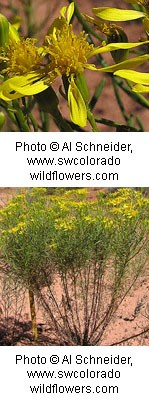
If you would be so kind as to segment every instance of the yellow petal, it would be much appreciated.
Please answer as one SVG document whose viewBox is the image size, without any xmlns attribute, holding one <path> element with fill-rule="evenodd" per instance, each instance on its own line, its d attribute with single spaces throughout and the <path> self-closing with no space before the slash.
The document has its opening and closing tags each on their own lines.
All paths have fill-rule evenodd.
<svg viewBox="0 0 149 401">
<path fill-rule="evenodd" d="M 87 112 L 85 103 L 82 96 L 73 79 L 71 79 L 71 82 L 69 86 L 68 93 L 68 103 L 70 111 L 70 116 L 72 121 L 76 124 L 82 127 L 86 126 L 87 120 Z"/>
<path fill-rule="evenodd" d="M 148 54 L 144 54 L 146 55 L 139 56 L 122 62 L 115 64 L 111 66 L 102 68 L 97 71 L 108 72 L 114 72 L 118 70 L 128 68 L 128 69 L 133 68 L 142 64 L 146 61 L 149 60 L 149 56 Z"/>
<path fill-rule="evenodd" d="M 86 63 L 85 66 L 85 68 L 90 70 L 97 71 L 100 69 L 96 68 L 94 64 L 92 64 Z"/>
<path fill-rule="evenodd" d="M 39 93 L 43 91 L 48 88 L 48 84 L 47 86 L 40 78 L 37 74 L 28 74 L 25 76 L 16 76 L 5 82 L 8 82 L 9 80 L 9 88 L 18 92 L 25 96 L 32 95 Z"/>
<path fill-rule="evenodd" d="M 143 18 L 145 14 L 142 12 L 134 10 L 127 10 L 115 8 L 104 7 L 100 7 L 98 8 L 93 8 L 92 10 L 94 14 L 102 19 L 104 19 L 110 21 L 125 21 L 134 20 L 139 18 Z"/>
<path fill-rule="evenodd" d="M 65 18 L 66 10 L 67 10 L 67 6 L 63 6 L 60 10 L 60 13 L 63 18 Z"/>
<path fill-rule="evenodd" d="M 149 93 L 149 86 L 141 85 L 142 84 L 138 84 L 133 87 L 133 91 L 139 93 Z"/>
<path fill-rule="evenodd" d="M 4 89 L 6 88 L 2 88 L 0 91 L 0 99 L 1 99 L 7 102 L 8 101 L 9 101 L 20 98 L 21 96 L 22 98 L 22 94 L 21 94 L 17 92 L 12 91 L 12 89 L 10 92 L 8 88 Z"/>
<path fill-rule="evenodd" d="M 10 101 L 21 97 L 23 96 L 19 93 L 13 90 L 9 87 L 9 83 L 10 79 L 6 80 L 8 81 L 3 82 L 0 86 L 0 98 L 5 101 Z"/>
<path fill-rule="evenodd" d="M 48 85 L 44 84 L 43 80 L 39 80 L 39 77 L 35 74 L 29 74 L 25 76 L 16 76 L 9 79 L 3 83 L 0 87 L 0 97 L 4 100 L 8 101 L 10 100 L 19 98 L 23 96 L 27 96 L 36 94 L 43 91 L 48 88 Z"/>
<path fill-rule="evenodd" d="M 114 73 L 114 75 L 116 75 L 127 80 L 129 80 L 136 83 L 143 85 L 149 85 L 149 73 L 135 72 L 137 71 L 127 70 L 119 70 Z"/>
<path fill-rule="evenodd" d="M 67 14 L 67 20 L 68 24 L 69 24 L 74 13 L 74 2 L 70 3 L 69 7 L 68 5 Z"/>
<path fill-rule="evenodd" d="M 84 74 L 85 73 L 81 73 L 77 76 L 76 81 L 77 88 L 79 89 L 79 90 L 86 104 L 88 104 L 89 100 L 89 91 L 86 81 Z"/>
<path fill-rule="evenodd" d="M 64 17 L 67 22 L 69 24 L 73 15 L 74 11 L 74 2 L 73 2 L 67 7 L 68 6 L 63 6 L 60 11 L 61 17 L 62 15 L 63 19 Z"/>
<path fill-rule="evenodd" d="M 10 41 L 16 43 L 17 41 L 17 44 L 20 40 L 19 34 L 15 28 L 14 26 L 9 23 L 9 37 Z"/>
<path fill-rule="evenodd" d="M 129 49 L 140 46 L 141 45 L 149 43 L 149 41 L 144 41 L 146 42 L 127 43 L 121 42 L 115 43 L 111 43 L 104 46 L 98 47 L 94 49 L 90 53 L 90 57 L 96 54 L 100 54 L 106 52 L 113 51 L 121 49 Z"/>
</svg>

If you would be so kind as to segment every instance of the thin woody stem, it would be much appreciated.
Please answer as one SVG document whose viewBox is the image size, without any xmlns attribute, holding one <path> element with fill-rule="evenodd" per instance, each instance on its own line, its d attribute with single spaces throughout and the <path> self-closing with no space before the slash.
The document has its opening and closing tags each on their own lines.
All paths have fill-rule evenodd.
<svg viewBox="0 0 149 401">
<path fill-rule="evenodd" d="M 30 311 L 31 315 L 32 327 L 32 331 L 35 343 L 36 341 L 37 343 L 38 337 L 37 325 L 36 318 L 36 314 L 35 305 L 34 294 L 32 290 L 30 288 L 29 291 L 29 297 Z"/>
</svg>

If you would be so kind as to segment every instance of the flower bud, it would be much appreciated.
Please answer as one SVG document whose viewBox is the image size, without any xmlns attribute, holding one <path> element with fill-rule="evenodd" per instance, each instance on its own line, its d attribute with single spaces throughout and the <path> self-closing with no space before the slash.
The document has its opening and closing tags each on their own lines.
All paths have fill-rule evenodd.
<svg viewBox="0 0 149 401">
<path fill-rule="evenodd" d="M 4 114 L 1 110 L 0 113 L 0 130 L 1 130 L 4 124 L 6 119 Z"/>
<path fill-rule="evenodd" d="M 149 17 L 146 16 L 143 20 L 143 25 L 145 30 L 148 36 L 149 34 Z"/>
<path fill-rule="evenodd" d="M 15 42 L 15 43 L 20 41 L 20 39 L 19 35 L 17 31 L 13 25 L 9 23 L 9 39 L 12 43 Z"/>
<path fill-rule="evenodd" d="M 128 42 L 128 40 L 127 36 L 123 30 L 123 29 L 119 27 L 115 27 L 115 29 L 113 29 L 113 31 L 109 37 L 108 35 L 108 43 L 124 43 Z M 127 60 L 129 54 L 129 50 L 123 49 L 119 49 L 119 50 L 111 52 L 112 57 L 116 63 L 119 63 L 123 61 Z"/>
<path fill-rule="evenodd" d="M 4 15 L 0 14 L 0 47 L 5 47 L 5 46 L 7 43 L 9 39 L 9 23 L 7 19 Z"/>
</svg>

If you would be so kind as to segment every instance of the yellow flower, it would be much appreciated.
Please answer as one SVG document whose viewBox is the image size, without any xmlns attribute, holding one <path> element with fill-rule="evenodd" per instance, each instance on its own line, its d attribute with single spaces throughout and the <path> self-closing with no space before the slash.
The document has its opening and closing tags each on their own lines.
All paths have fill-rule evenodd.
<svg viewBox="0 0 149 401">
<path fill-rule="evenodd" d="M 88 94 L 86 82 L 80 78 L 85 69 L 100 71 L 96 66 L 88 61 L 94 55 L 106 52 L 117 51 L 120 49 L 126 50 L 140 45 L 140 43 L 112 43 L 105 45 L 104 42 L 101 46 L 95 47 L 87 42 L 88 36 L 83 32 L 77 35 L 73 31 L 70 21 L 74 11 L 74 4 L 73 2 L 67 7 L 63 7 L 60 12 L 60 17 L 55 20 L 49 29 L 41 48 L 36 48 L 34 39 L 19 40 L 8 47 L 6 56 L 2 56 L 6 63 L 6 70 L 11 77 L 2 83 L 0 87 L 0 98 L 6 101 L 9 101 L 20 97 L 33 95 L 43 91 L 55 81 L 57 77 L 62 76 L 63 83 L 65 79 L 66 94 L 68 95 L 68 104 L 70 111 L 70 117 L 72 121 L 82 127 L 86 126 L 88 109 Z"/>
<path fill-rule="evenodd" d="M 94 51 L 94 46 L 89 44 L 87 41 L 87 36 L 84 31 L 77 35 L 73 33 L 72 25 L 68 25 L 67 22 L 60 30 L 55 28 L 50 36 L 46 36 L 45 47 L 44 49 L 46 53 L 50 55 L 50 62 L 49 66 L 51 71 L 52 64 L 56 75 L 65 75 L 69 77 L 72 74 L 78 74 L 84 71 L 84 68 L 92 68 L 92 64 L 88 64 L 88 59 L 93 55 Z"/>
<path fill-rule="evenodd" d="M 19 222 L 17 226 L 13 227 L 9 230 L 9 233 L 13 233 L 14 234 L 18 232 L 21 234 L 22 234 L 24 229 L 26 225 L 25 222 Z"/>
<path fill-rule="evenodd" d="M 38 70 L 41 65 L 44 56 L 39 53 L 41 53 L 39 48 L 35 46 L 36 40 L 37 39 L 26 38 L 28 39 L 22 39 L 18 42 L 9 43 L 6 48 L 7 49 L 3 50 L 1 58 L 2 58 L 6 65 L 6 68 L 1 71 L 1 73 L 2 73 L 6 72 L 11 74 L 12 75 L 20 75 L 29 73 L 31 71 L 33 72 Z"/>
<path fill-rule="evenodd" d="M 106 35 L 108 43 L 123 42 L 128 42 L 127 36 L 122 27 L 116 25 L 110 22 L 102 21 L 105 19 L 115 21 L 121 21 L 126 20 L 132 19 L 136 18 L 140 18 L 144 16 L 144 13 L 139 12 L 135 11 L 104 7 L 97 8 L 92 9 L 96 17 L 91 17 L 85 14 L 84 15 L 85 19 L 90 23 L 98 27 L 99 31 Z M 106 72 L 114 72 L 114 71 L 127 68 L 128 69 L 136 67 L 142 64 L 149 59 L 149 54 L 143 54 L 142 56 L 138 56 L 130 59 L 128 59 L 129 51 L 128 47 L 123 49 L 121 48 L 117 51 L 113 51 L 112 56 L 116 64 L 106 67 L 102 68 L 101 71 Z"/>
<path fill-rule="evenodd" d="M 142 18 L 143 22 L 144 28 L 147 33 L 149 33 L 149 1 L 147 0 L 125 0 L 129 3 L 134 4 L 138 4 L 143 6 L 143 11 L 133 10 L 128 10 L 115 8 L 105 7 L 93 8 L 93 13 L 100 18 L 103 19 L 110 21 L 129 21 Z"/>
<path fill-rule="evenodd" d="M 103 222 L 106 228 L 109 229 L 114 225 L 114 221 L 111 219 L 107 217 L 104 217 L 103 220 Z"/>
<path fill-rule="evenodd" d="M 51 244 L 49 246 L 50 249 L 56 249 L 57 247 L 57 246 L 54 240 L 52 240 Z"/>
<path fill-rule="evenodd" d="M 56 223 L 55 226 L 56 230 L 58 230 L 69 231 L 73 229 L 74 227 L 75 220 L 74 217 L 72 217 L 67 220 L 65 220 L 61 218 L 56 219 L 55 222 Z"/>
<path fill-rule="evenodd" d="M 88 215 L 84 217 L 84 219 L 88 224 L 92 224 L 92 223 L 96 222 L 97 219 L 91 215 Z"/>
</svg>

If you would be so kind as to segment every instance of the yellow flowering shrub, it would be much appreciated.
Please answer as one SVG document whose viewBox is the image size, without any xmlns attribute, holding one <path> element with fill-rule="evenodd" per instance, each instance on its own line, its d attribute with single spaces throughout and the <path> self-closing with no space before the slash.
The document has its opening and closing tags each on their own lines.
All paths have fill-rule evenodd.
<svg viewBox="0 0 149 401">
<path fill-rule="evenodd" d="M 120 189 L 114 193 L 105 196 L 100 193 L 97 201 L 86 201 L 87 190 L 77 190 L 67 191 L 63 194 L 59 196 L 47 196 L 45 188 L 41 189 L 34 188 L 25 192 L 24 194 L 18 195 L 4 208 L 0 212 L 1 242 L 1 246 L 9 261 L 15 264 L 15 273 L 19 273 L 28 282 L 32 281 L 31 275 L 33 271 L 33 284 L 35 281 L 35 276 L 39 277 L 38 267 L 39 267 L 41 278 L 44 259 L 46 264 L 49 257 L 50 258 L 61 261 L 61 265 L 69 267 L 71 253 L 72 262 L 77 264 L 77 257 L 83 261 L 88 260 L 99 246 L 104 249 L 106 244 L 106 248 L 113 252 L 113 244 L 117 241 L 115 248 L 115 252 L 119 245 L 123 247 L 124 235 L 128 245 L 133 239 L 138 241 L 139 235 L 143 236 L 144 232 L 147 228 L 148 216 L 149 200 L 142 195 L 141 192 L 130 189 Z M 53 253 L 48 254 L 47 249 L 53 249 Z"/>
<path fill-rule="evenodd" d="M 37 341 L 37 328 L 35 320 L 35 312 L 34 295 L 36 294 L 47 310 L 47 306 L 58 336 L 61 337 L 62 323 L 65 346 L 69 335 L 69 344 L 96 345 L 100 340 L 109 320 L 114 312 L 118 301 L 123 296 L 128 277 L 130 288 L 142 270 L 147 256 L 148 246 L 149 200 L 143 196 L 141 192 L 130 189 L 120 189 L 111 194 L 99 194 L 98 199 L 94 201 L 87 201 L 87 191 L 77 190 L 67 191 L 61 195 L 47 195 L 46 189 L 34 189 L 26 190 L 24 194 L 18 195 L 5 207 L 0 212 L 0 252 L 9 266 L 8 273 L 16 283 L 29 290 L 30 304 L 34 337 Z M 55 296 L 56 284 L 59 278 L 62 294 L 62 311 L 61 313 Z M 66 330 L 66 315 L 69 322 L 69 330 Z M 99 314 L 101 319 L 101 327 L 98 321 Z M 105 291 L 110 291 L 106 299 Z M 81 310 L 83 310 L 83 324 L 82 319 Z M 53 315 L 53 308 L 57 316 Z M 63 322 L 57 324 L 58 319 Z"/>
</svg>

